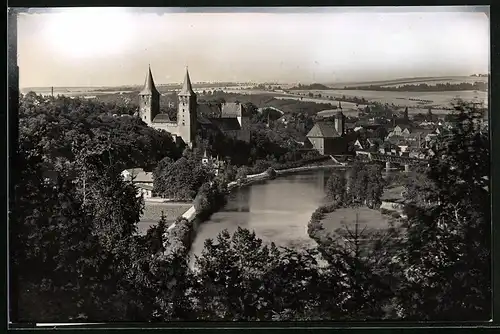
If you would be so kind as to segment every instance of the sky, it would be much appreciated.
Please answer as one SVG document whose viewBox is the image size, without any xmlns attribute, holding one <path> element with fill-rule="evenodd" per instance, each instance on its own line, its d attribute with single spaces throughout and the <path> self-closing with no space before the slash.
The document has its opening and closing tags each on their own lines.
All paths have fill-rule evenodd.
<svg viewBox="0 0 500 334">
<path fill-rule="evenodd" d="M 463 7 L 445 7 L 345 8 L 252 8 L 213 9 L 95 8 L 41 9 L 18 14 L 18 61 L 21 87 L 62 87 L 142 85 L 150 64 L 156 84 L 181 83 L 187 65 L 193 82 L 212 81 L 303 83 L 319 82 L 324 83 L 371 81 L 413 77 L 442 76 L 457 76 L 489 72 L 489 16 Z"/>
</svg>

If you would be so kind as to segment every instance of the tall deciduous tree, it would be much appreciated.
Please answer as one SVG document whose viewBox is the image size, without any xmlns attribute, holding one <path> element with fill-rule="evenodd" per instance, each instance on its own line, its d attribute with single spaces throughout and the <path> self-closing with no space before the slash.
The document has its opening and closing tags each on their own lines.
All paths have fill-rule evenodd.
<svg viewBox="0 0 500 334">
<path fill-rule="evenodd" d="M 329 199 L 341 203 L 346 200 L 345 199 L 347 191 L 347 181 L 344 174 L 336 173 L 338 172 L 333 172 L 330 176 L 327 182 L 326 187 L 326 193 Z"/>
<path fill-rule="evenodd" d="M 183 157 L 172 163 L 169 159 L 165 159 L 159 163 L 154 172 L 154 192 L 161 197 L 169 198 L 173 198 L 177 200 L 192 200 L 196 195 L 201 185 L 211 179 L 213 176 L 207 168 L 200 163 L 202 162 L 190 157 Z"/>
<path fill-rule="evenodd" d="M 474 320 L 485 320 L 490 318 L 491 302 L 490 223 L 490 197 L 488 185 L 489 173 L 489 141 L 487 136 L 480 132 L 477 112 L 474 108 L 466 105 L 459 105 L 456 114 L 458 122 L 451 132 L 439 138 L 440 146 L 435 148 L 436 156 L 431 158 L 426 176 L 432 184 L 432 192 L 427 191 L 429 187 L 418 183 L 414 186 L 417 190 L 423 188 L 424 194 L 431 193 L 427 199 L 432 205 L 425 206 L 418 202 L 414 204 L 408 214 L 408 235 L 401 261 L 405 264 L 406 285 L 401 289 L 400 300 L 403 316 L 410 319 L 447 320 L 469 319 Z"/>
</svg>

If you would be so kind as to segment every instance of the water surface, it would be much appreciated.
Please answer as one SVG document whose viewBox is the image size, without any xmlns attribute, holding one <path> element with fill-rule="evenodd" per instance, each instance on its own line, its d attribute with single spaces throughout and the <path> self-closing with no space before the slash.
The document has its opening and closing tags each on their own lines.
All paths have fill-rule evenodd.
<svg viewBox="0 0 500 334">
<path fill-rule="evenodd" d="M 324 189 L 325 183 L 331 171 L 320 170 L 311 172 L 307 172 L 280 177 L 274 180 L 254 184 L 248 187 L 237 189 L 230 195 L 226 206 L 214 215 L 207 221 L 200 224 L 196 237 L 192 246 L 192 253 L 200 255 L 203 249 L 204 241 L 209 238 L 215 239 L 219 233 L 226 228 L 231 235 L 239 227 L 245 228 L 255 232 L 257 236 L 266 242 L 273 242 L 277 245 L 296 248 L 315 247 L 315 242 L 307 235 L 307 224 L 313 211 L 324 202 Z"/>
</svg>

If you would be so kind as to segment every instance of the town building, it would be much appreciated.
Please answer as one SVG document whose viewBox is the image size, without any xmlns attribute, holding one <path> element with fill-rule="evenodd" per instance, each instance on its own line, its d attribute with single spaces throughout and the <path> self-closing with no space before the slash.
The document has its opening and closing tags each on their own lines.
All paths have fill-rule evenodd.
<svg viewBox="0 0 500 334">
<path fill-rule="evenodd" d="M 131 182 L 137 187 L 138 191 L 138 196 L 142 196 L 145 198 L 149 198 L 153 197 L 153 176 L 152 172 L 148 172 L 141 168 L 134 168 L 130 169 L 123 170 L 121 174 L 124 180 L 124 181 Z"/>
<path fill-rule="evenodd" d="M 320 121 L 316 123 L 307 135 L 308 140 L 310 141 L 314 149 L 316 149 L 321 155 L 336 155 L 345 154 L 347 151 L 347 141 L 345 127 L 345 115 L 340 111 L 338 111 L 333 122 L 331 121 Z"/>
<path fill-rule="evenodd" d="M 148 172 L 146 171 L 142 168 L 133 168 L 129 169 L 123 170 L 121 174 L 124 180 L 127 181 L 134 183 L 148 184 L 152 184 L 153 182 L 153 176 L 152 172 Z"/>
<path fill-rule="evenodd" d="M 187 69 L 182 87 L 178 94 L 178 109 L 176 121 L 171 120 L 168 114 L 160 113 L 160 94 L 155 86 L 151 70 L 149 67 L 147 74 L 144 87 L 139 94 L 139 109 L 138 116 L 148 125 L 154 128 L 164 130 L 170 133 L 176 141 L 181 140 L 191 148 L 195 140 L 198 128 L 206 126 L 215 126 L 225 134 L 235 139 L 250 142 L 250 117 L 242 104 L 238 103 L 225 103 L 221 104 L 209 103 L 198 103 L 196 94 L 193 90 L 188 70 Z M 201 112 L 204 108 L 205 113 Z"/>
<path fill-rule="evenodd" d="M 145 198 L 152 198 L 153 196 L 153 185 L 149 184 L 136 184 L 138 191 L 138 195 L 141 196 L 141 195 Z"/>
</svg>

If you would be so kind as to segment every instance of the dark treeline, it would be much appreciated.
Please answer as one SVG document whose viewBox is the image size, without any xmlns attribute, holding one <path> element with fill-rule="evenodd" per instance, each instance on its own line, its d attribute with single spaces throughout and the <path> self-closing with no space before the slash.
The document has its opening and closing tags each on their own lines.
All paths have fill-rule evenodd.
<svg viewBox="0 0 500 334">
<path fill-rule="evenodd" d="M 384 91 L 414 92 L 429 92 L 452 91 L 465 91 L 469 90 L 474 91 L 487 91 L 488 87 L 488 83 L 484 82 L 480 82 L 468 83 L 464 82 L 462 83 L 439 83 L 430 85 L 425 83 L 417 84 L 410 84 L 394 86 L 384 86 L 374 85 L 364 86 L 348 87 L 344 87 L 345 90 L 361 90 Z"/>
<path fill-rule="evenodd" d="M 322 84 L 316 83 L 312 83 L 314 84 L 307 85 L 297 84 L 299 85 L 291 88 L 289 89 L 291 90 L 327 90 L 331 89 L 331 88 Z"/>
<path fill-rule="evenodd" d="M 240 229 L 231 236 L 225 230 L 214 240 L 207 240 L 202 254 L 196 259 L 198 271 L 189 270 L 185 246 L 168 230 L 164 221 L 149 230 L 144 237 L 135 233 L 144 202 L 133 185 L 123 180 L 117 172 L 124 166 L 162 157 L 171 159 L 165 165 L 184 159 L 178 166 L 190 170 L 189 155 L 183 158 L 168 134 L 151 129 L 139 120 L 123 117 L 108 118 L 106 110 L 114 107 L 86 100 L 25 98 L 21 101 L 18 170 L 15 192 L 15 204 L 10 213 L 10 244 L 11 268 L 14 272 L 12 298 L 18 298 L 18 321 L 45 322 L 84 322 L 199 320 L 353 320 L 390 319 L 433 320 L 486 320 L 490 318 L 490 295 L 489 192 L 487 184 L 489 153 L 487 136 L 479 132 L 466 109 L 459 113 L 459 124 L 440 147 L 437 156 L 423 172 L 425 179 L 409 182 L 407 188 L 409 206 L 407 211 L 406 236 L 400 243 L 375 243 L 373 248 L 361 253 L 347 243 L 328 237 L 315 249 L 294 250 L 265 244 L 248 230 Z M 219 191 L 205 183 L 200 189 L 195 204 L 203 209 Z M 61 177 L 45 178 L 46 170 L 56 169 Z M 327 264 L 322 267 L 317 263 L 318 251 Z M 189 228 L 189 223 L 179 220 L 180 228 Z M 360 180 L 371 174 L 359 172 Z M 129 150 L 137 153 L 131 162 Z M 372 197 L 377 195 L 376 188 L 372 187 Z"/>
</svg>

